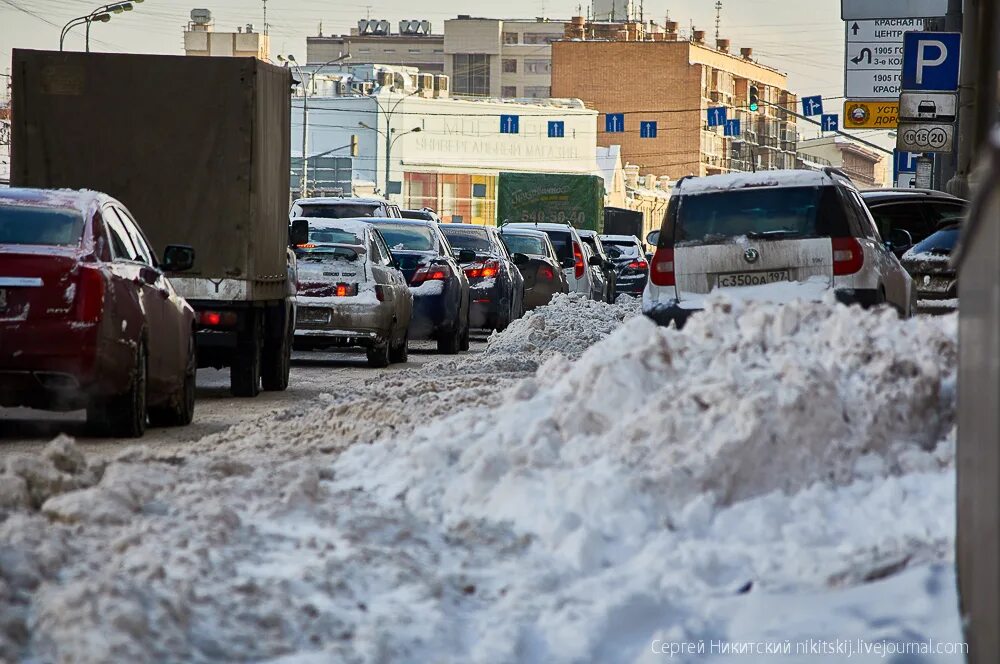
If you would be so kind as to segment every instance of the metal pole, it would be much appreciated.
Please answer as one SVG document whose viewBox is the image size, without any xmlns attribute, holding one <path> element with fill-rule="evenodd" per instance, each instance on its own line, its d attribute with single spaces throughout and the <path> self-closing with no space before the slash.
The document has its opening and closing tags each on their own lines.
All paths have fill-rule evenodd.
<svg viewBox="0 0 1000 664">
<path fill-rule="evenodd" d="M 968 177 L 971 170 L 973 154 L 976 148 L 975 137 L 978 120 L 976 77 L 976 63 L 980 55 L 977 51 L 982 26 L 975 26 L 979 13 L 979 0 L 965 0 L 963 25 L 969 28 L 963 30 L 959 95 L 958 134 L 954 158 L 955 164 L 955 173 L 948 181 L 945 188 L 949 193 L 964 198 L 969 198 L 969 188 Z"/>
<path fill-rule="evenodd" d="M 303 95 L 303 120 L 302 143 L 302 169 L 300 185 L 300 197 L 304 198 L 308 197 L 308 193 L 307 189 L 308 185 L 307 179 L 308 159 L 307 151 L 308 141 L 308 92 L 305 79 L 299 67 L 299 74 L 302 79 Z"/>
<path fill-rule="evenodd" d="M 388 201 L 389 199 L 390 168 L 391 164 L 391 150 L 392 148 L 390 122 L 392 117 L 387 114 L 386 116 L 387 126 L 385 134 L 385 138 L 386 142 L 385 147 L 385 196 Z"/>
<path fill-rule="evenodd" d="M 90 53 L 90 37 L 91 21 L 87 19 L 86 23 L 85 34 L 85 40 L 86 52 Z"/>
</svg>

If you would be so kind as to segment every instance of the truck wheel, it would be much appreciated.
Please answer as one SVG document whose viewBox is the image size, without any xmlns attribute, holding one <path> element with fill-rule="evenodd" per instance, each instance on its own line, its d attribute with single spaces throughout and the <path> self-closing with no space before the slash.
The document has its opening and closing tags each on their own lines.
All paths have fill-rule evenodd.
<svg viewBox="0 0 1000 664">
<path fill-rule="evenodd" d="M 260 391 L 261 376 L 262 336 L 262 326 L 258 323 L 253 326 L 253 331 L 248 338 L 244 338 L 239 341 L 230 371 L 231 390 L 234 396 L 241 397 L 256 397 Z"/>
<path fill-rule="evenodd" d="M 87 422 L 114 437 L 137 438 L 144 435 L 147 421 L 147 356 L 144 344 L 140 342 L 136 354 L 136 360 L 128 389 L 123 393 L 94 404 L 87 409 Z"/>
<path fill-rule="evenodd" d="M 290 326 L 282 340 L 274 340 L 264 345 L 262 368 L 262 382 L 264 391 L 283 391 L 287 389 L 289 382 L 291 352 L 292 348 L 291 337 L 293 332 Z"/>
<path fill-rule="evenodd" d="M 389 358 L 391 363 L 406 363 L 408 360 L 408 330 L 404 329 L 402 337 L 397 345 L 390 347 Z"/>
<path fill-rule="evenodd" d="M 388 338 L 386 341 L 372 346 L 366 349 L 367 360 L 369 367 L 376 368 L 384 368 L 388 366 L 390 362 L 390 341 Z"/>
<path fill-rule="evenodd" d="M 197 357 L 193 334 L 189 341 L 189 352 L 182 386 L 171 400 L 169 405 L 149 409 L 149 420 L 151 425 L 155 427 L 189 426 L 193 419 L 195 404 Z"/>
</svg>

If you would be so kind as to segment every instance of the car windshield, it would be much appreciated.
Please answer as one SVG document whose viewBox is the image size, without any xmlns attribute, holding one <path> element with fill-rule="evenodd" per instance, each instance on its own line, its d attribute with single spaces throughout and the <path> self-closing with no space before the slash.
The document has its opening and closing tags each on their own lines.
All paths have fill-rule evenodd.
<svg viewBox="0 0 1000 664">
<path fill-rule="evenodd" d="M 310 228 L 309 233 L 309 242 L 315 244 L 342 244 L 358 246 L 363 246 L 363 240 L 356 233 L 338 228 Z"/>
<path fill-rule="evenodd" d="M 15 205 L 16 206 L 0 206 L 0 244 L 71 246 L 80 244 L 84 221 L 83 216 L 78 212 L 67 210 Z"/>
<path fill-rule="evenodd" d="M 959 227 L 950 227 L 938 231 L 932 234 L 925 239 L 914 246 L 912 250 L 914 254 L 928 254 L 950 255 L 958 241 L 959 231 Z"/>
<path fill-rule="evenodd" d="M 560 259 L 570 258 L 574 258 L 573 246 L 573 238 L 570 233 L 561 231 L 550 231 L 546 230 L 545 232 L 549 237 Z"/>
<path fill-rule="evenodd" d="M 620 252 L 619 258 L 636 258 L 640 256 L 640 249 L 637 243 L 625 241 L 608 241 L 606 240 L 602 242 L 606 249 L 615 248 Z"/>
<path fill-rule="evenodd" d="M 829 237 L 837 226 L 846 222 L 834 187 L 784 187 L 778 188 L 733 190 L 681 196 L 676 208 L 674 243 L 724 243 L 740 237 L 749 237 L 753 239 L 775 239 L 809 237 Z"/>
<path fill-rule="evenodd" d="M 433 251 L 437 249 L 434 235 L 430 229 L 422 225 L 378 224 L 379 229 L 390 250 Z"/>
<path fill-rule="evenodd" d="M 342 219 L 370 217 L 378 216 L 380 206 L 370 203 L 361 203 L 344 202 L 340 203 L 299 203 L 301 209 L 297 217 Z"/>
<path fill-rule="evenodd" d="M 503 234 L 502 239 L 508 250 L 513 253 L 518 253 L 530 255 L 538 255 L 543 256 L 547 255 L 544 241 L 541 237 L 511 234 Z"/>
<path fill-rule="evenodd" d="M 442 226 L 442 230 L 445 234 L 453 248 L 460 250 L 470 250 L 480 253 L 492 253 L 493 249 L 492 245 L 485 231 L 480 232 L 464 229 L 450 229 L 446 226 Z"/>
</svg>

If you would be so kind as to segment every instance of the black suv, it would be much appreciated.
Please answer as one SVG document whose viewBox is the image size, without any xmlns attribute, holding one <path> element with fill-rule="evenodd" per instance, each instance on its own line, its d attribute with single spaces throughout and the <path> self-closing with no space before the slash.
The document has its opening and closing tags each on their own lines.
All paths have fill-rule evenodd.
<svg viewBox="0 0 1000 664">
<path fill-rule="evenodd" d="M 892 232 L 901 230 L 909 233 L 911 240 L 909 245 L 898 243 L 892 248 L 895 254 L 900 257 L 912 246 L 922 241 L 942 227 L 958 223 L 964 216 L 969 202 L 946 193 L 923 189 L 878 189 L 859 192 L 872 214 L 883 238 L 895 237 Z"/>
</svg>

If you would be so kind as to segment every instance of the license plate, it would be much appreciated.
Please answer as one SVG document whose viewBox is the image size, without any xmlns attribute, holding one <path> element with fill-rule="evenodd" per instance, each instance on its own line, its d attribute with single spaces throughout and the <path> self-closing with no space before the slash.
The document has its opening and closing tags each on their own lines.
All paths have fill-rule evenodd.
<svg viewBox="0 0 1000 664">
<path fill-rule="evenodd" d="M 738 287 L 763 285 L 785 281 L 790 281 L 790 275 L 788 270 L 778 270 L 774 271 L 718 275 L 717 287 Z"/>
<path fill-rule="evenodd" d="M 300 322 L 310 324 L 324 324 L 330 322 L 330 314 L 329 310 L 320 308 L 306 308 L 298 312 L 297 318 Z"/>
</svg>

